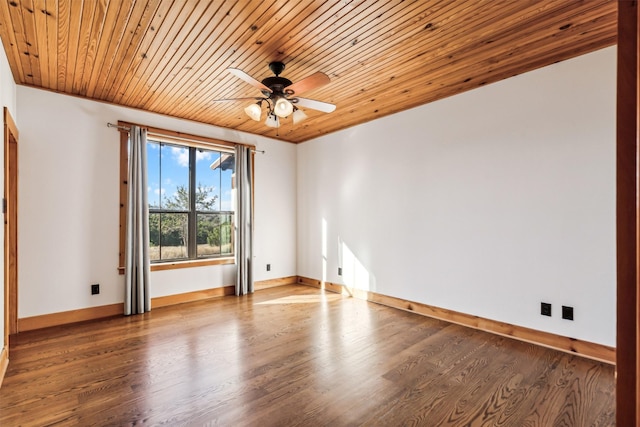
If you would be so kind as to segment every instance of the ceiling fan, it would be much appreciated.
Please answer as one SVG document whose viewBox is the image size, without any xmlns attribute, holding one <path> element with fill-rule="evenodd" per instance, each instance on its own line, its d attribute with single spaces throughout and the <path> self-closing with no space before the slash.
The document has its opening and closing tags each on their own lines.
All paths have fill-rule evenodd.
<svg viewBox="0 0 640 427">
<path fill-rule="evenodd" d="M 259 81 L 240 69 L 234 68 L 227 69 L 230 73 L 257 88 L 261 91 L 263 96 L 259 97 L 251 97 L 224 99 L 215 100 L 214 102 L 247 100 L 254 100 L 258 102 L 248 106 L 244 110 L 249 117 L 256 121 L 260 121 L 262 112 L 262 106 L 265 102 L 267 109 L 267 116 L 265 124 L 270 127 L 279 128 L 281 119 L 291 115 L 294 125 L 308 117 L 299 107 L 303 107 L 327 113 L 333 112 L 337 106 L 325 102 L 299 97 L 301 93 L 324 86 L 330 82 L 330 78 L 322 72 L 317 72 L 295 83 L 285 78 L 280 76 L 285 67 L 283 62 L 274 61 L 269 64 L 269 68 L 275 75 Z"/>
</svg>

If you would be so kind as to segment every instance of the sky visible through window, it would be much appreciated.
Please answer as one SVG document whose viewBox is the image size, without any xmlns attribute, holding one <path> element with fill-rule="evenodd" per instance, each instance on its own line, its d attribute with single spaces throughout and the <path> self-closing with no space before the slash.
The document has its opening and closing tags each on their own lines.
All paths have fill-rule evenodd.
<svg viewBox="0 0 640 427">
<path fill-rule="evenodd" d="M 147 145 L 148 167 L 148 194 L 149 206 L 153 208 L 168 209 L 168 201 L 178 201 L 178 187 L 189 188 L 189 148 L 180 146 L 165 144 L 161 145 L 156 142 L 149 141 Z M 212 210 L 233 211 L 231 180 L 232 169 L 223 170 L 217 166 L 219 158 L 229 154 L 215 151 L 196 149 L 196 185 L 203 187 L 206 192 L 208 201 L 215 199 Z M 197 205 L 198 210 L 203 209 Z M 184 206 L 185 210 L 189 206 Z"/>
</svg>

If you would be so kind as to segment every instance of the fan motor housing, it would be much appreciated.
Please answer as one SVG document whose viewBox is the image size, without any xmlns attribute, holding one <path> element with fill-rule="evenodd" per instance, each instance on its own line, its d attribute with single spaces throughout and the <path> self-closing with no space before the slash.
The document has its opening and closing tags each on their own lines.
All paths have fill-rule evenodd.
<svg viewBox="0 0 640 427">
<path fill-rule="evenodd" d="M 271 76 L 273 77 L 268 77 L 262 80 L 262 84 L 268 87 L 275 93 L 284 93 L 284 89 L 293 83 L 288 79 L 276 76 Z"/>
</svg>

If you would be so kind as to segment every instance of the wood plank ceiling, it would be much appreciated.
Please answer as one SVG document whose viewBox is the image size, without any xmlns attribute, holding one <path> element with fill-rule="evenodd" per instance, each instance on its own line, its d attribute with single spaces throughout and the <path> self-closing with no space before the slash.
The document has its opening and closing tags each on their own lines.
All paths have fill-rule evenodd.
<svg viewBox="0 0 640 427">
<path fill-rule="evenodd" d="M 616 0 L 392 0 L 336 0 L 330 1 L 284 0 L 211 1 L 181 0 L 0 0 L 0 35 L 16 83 L 122 105 L 295 142 L 300 142 L 452 95 L 598 49 L 616 44 Z M 295 82 L 319 70 L 330 76 L 330 84 L 303 94 L 307 97 L 336 104 L 336 111 L 328 114 L 305 109 L 308 119 L 294 126 L 288 117 L 277 131 L 251 119 L 242 111 L 251 101 L 211 102 L 215 99 L 260 96 L 259 91 L 226 71 L 230 67 L 239 68 L 259 80 L 272 75 L 267 64 L 275 59 L 287 64 L 282 76 Z"/>
</svg>

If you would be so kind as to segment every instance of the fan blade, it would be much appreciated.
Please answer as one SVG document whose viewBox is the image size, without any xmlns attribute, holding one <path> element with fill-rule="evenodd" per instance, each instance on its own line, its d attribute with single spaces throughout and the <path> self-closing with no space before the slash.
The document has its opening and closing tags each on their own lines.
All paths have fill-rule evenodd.
<svg viewBox="0 0 640 427">
<path fill-rule="evenodd" d="M 285 90 L 287 93 L 291 92 L 296 95 L 325 85 L 330 82 L 330 78 L 325 74 L 321 72 L 317 72 L 301 80 L 286 87 Z"/>
<path fill-rule="evenodd" d="M 320 101 L 304 98 L 297 97 L 297 102 L 294 102 L 295 105 L 304 107 L 308 108 L 327 113 L 331 113 L 336 109 L 336 105 Z"/>
<path fill-rule="evenodd" d="M 210 101 L 212 102 L 216 102 L 235 101 L 255 100 L 262 100 L 267 98 L 257 97 L 243 97 L 241 98 L 235 98 L 221 99 L 217 99 Z"/>
<path fill-rule="evenodd" d="M 228 71 L 237 77 L 243 80 L 253 86 L 257 88 L 271 93 L 272 90 L 240 69 L 234 68 L 228 68 Z"/>
</svg>

